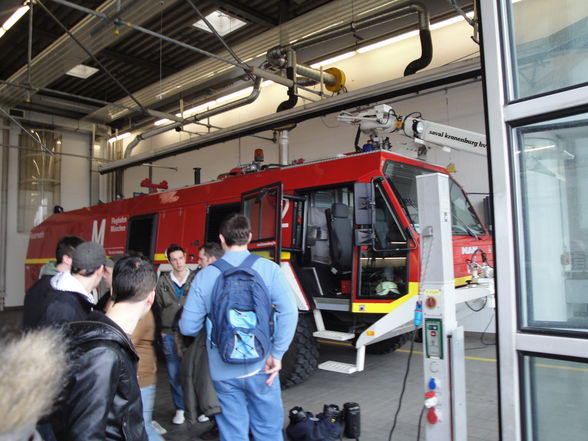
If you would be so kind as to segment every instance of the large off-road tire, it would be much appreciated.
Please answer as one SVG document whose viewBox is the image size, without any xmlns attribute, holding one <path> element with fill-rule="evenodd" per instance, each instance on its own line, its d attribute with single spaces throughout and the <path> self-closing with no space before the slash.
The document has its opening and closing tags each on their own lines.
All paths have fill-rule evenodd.
<svg viewBox="0 0 588 441">
<path fill-rule="evenodd" d="M 305 314 L 299 316 L 296 332 L 292 342 L 282 361 L 282 369 L 280 373 L 281 385 L 285 389 L 301 383 L 311 376 L 317 370 L 319 354 L 318 343 L 313 336 L 313 332 L 315 327 L 311 314 Z"/>
<path fill-rule="evenodd" d="M 410 337 L 410 333 L 407 333 L 385 340 L 372 344 L 366 346 L 366 351 L 371 354 L 377 354 L 379 355 L 388 353 L 394 351 L 402 346 Z"/>
</svg>

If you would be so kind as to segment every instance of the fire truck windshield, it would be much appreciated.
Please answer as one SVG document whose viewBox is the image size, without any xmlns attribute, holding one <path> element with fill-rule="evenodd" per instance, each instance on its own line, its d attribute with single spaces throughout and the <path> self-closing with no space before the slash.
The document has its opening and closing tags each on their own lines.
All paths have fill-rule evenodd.
<svg viewBox="0 0 588 441">
<path fill-rule="evenodd" d="M 391 161 L 387 161 L 383 168 L 384 175 L 404 209 L 415 230 L 419 233 L 419 217 L 417 199 L 417 191 L 416 176 L 431 173 L 434 171 L 412 165 Z M 453 235 L 469 235 L 475 237 L 486 233 L 470 203 L 460 186 L 450 177 L 449 183 L 449 187 L 452 215 L 452 231 Z"/>
</svg>

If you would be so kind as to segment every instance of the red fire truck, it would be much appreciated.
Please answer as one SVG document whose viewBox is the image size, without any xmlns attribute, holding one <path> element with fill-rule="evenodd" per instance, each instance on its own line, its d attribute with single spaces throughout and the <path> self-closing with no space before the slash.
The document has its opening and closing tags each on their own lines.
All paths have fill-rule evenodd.
<svg viewBox="0 0 588 441">
<path fill-rule="evenodd" d="M 354 342 L 370 328 L 368 351 L 387 352 L 401 345 L 410 326 L 396 326 L 378 334 L 374 326 L 384 317 L 400 313 L 400 306 L 415 300 L 419 290 L 419 220 L 416 179 L 418 175 L 435 172 L 447 174 L 442 168 L 383 150 L 352 154 L 331 159 L 286 166 L 264 166 L 256 162 L 216 181 L 180 189 L 145 195 L 53 215 L 31 231 L 25 274 L 27 288 L 37 279 L 40 267 L 53 258 L 55 244 L 60 237 L 74 234 L 103 244 L 108 255 L 122 254 L 129 250 L 138 251 L 151 258 L 156 265 L 166 264 L 165 250 L 170 243 L 181 244 L 186 251 L 188 264 L 196 264 L 199 247 L 207 241 L 218 241 L 219 225 L 227 215 L 237 212 L 245 213 L 251 221 L 253 235 L 250 250 L 275 261 L 280 265 L 294 292 L 300 313 L 299 325 L 294 341 L 283 362 L 282 382 L 286 387 L 303 381 L 316 369 L 319 355 L 318 338 Z M 491 259 L 492 241 L 461 187 L 450 178 L 456 287 L 468 284 L 473 256 L 480 251 Z"/>
</svg>

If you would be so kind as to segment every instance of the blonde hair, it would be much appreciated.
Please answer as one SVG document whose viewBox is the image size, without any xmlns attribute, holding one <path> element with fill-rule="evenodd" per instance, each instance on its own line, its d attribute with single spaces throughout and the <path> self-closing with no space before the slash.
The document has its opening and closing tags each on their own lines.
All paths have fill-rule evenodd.
<svg viewBox="0 0 588 441">
<path fill-rule="evenodd" d="M 0 435 L 17 431 L 25 426 L 34 425 L 42 417 L 50 413 L 54 402 L 63 387 L 67 363 L 66 356 L 66 343 L 63 333 L 55 329 L 48 329 L 32 331 L 25 333 L 11 332 L 6 330 L 0 330 L 0 412 Z"/>
</svg>

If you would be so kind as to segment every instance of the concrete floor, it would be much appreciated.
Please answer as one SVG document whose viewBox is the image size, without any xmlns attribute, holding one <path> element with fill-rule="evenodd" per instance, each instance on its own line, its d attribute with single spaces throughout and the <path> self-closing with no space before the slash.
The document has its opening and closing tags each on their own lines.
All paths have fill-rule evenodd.
<svg viewBox="0 0 588 441">
<path fill-rule="evenodd" d="M 324 404 L 334 403 L 342 407 L 343 403 L 351 401 L 359 403 L 361 407 L 361 441 L 389 441 L 389 434 L 398 405 L 409 354 L 410 342 L 394 353 L 383 355 L 366 355 L 365 371 L 351 375 L 337 374 L 325 371 L 318 371 L 305 383 L 283 391 L 283 399 L 285 412 L 295 406 L 300 406 L 313 413 L 321 412 Z M 496 347 L 493 334 L 466 334 L 466 368 L 468 441 L 498 441 L 498 417 Z M 391 439 L 395 441 L 416 441 L 417 427 L 419 415 L 423 402 L 423 375 L 422 344 L 415 342 L 405 391 L 395 431 Z M 186 424 L 178 426 L 171 423 L 174 411 L 167 382 L 165 365 L 160 365 L 154 418 L 169 431 L 164 437 L 167 441 L 192 441 L 209 428 L 209 423 Z M 356 353 L 350 348 L 322 344 L 321 349 L 321 361 L 330 360 L 353 362 Z M 20 325 L 20 311 L 0 312 L 0 325 Z M 420 439 L 424 441 L 424 420 Z"/>
<path fill-rule="evenodd" d="M 319 370 L 305 383 L 283 391 L 284 408 L 286 413 L 294 406 L 300 406 L 313 413 L 321 412 L 324 404 L 334 403 L 342 407 L 343 403 L 351 401 L 359 403 L 361 407 L 361 441 L 387 441 L 398 404 L 409 355 L 410 342 L 401 349 L 386 355 L 367 355 L 365 371 L 351 375 L 337 374 Z M 496 346 L 486 344 L 494 341 L 494 335 L 486 334 L 482 343 L 480 334 L 467 334 L 466 339 L 466 362 L 468 441 L 499 441 L 498 424 Z M 406 387 L 395 431 L 391 439 L 395 441 L 416 441 L 417 427 L 419 415 L 423 402 L 423 375 L 422 344 L 415 343 Z M 155 419 L 169 431 L 163 438 L 170 441 L 189 441 L 198 439 L 198 435 L 209 428 L 209 423 L 176 426 L 171 423 L 173 409 L 164 366 L 160 370 L 155 412 Z M 349 348 L 322 344 L 321 349 L 321 361 L 330 360 L 353 362 L 356 353 Z M 420 440 L 425 440 L 423 420 Z"/>
</svg>

